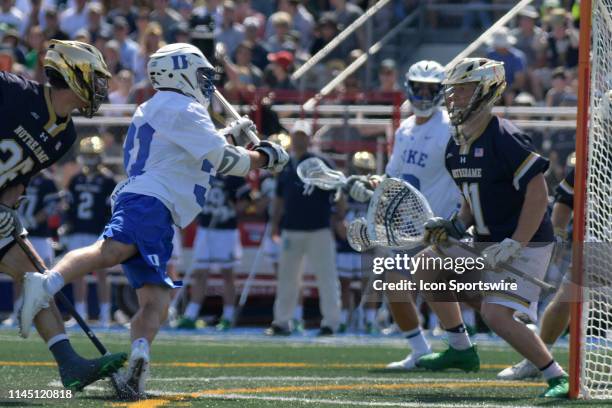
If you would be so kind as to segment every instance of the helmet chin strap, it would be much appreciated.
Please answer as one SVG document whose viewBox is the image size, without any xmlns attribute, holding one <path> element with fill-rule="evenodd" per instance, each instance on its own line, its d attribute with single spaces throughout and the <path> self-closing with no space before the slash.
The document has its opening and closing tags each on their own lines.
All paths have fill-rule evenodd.
<svg viewBox="0 0 612 408">
<path fill-rule="evenodd" d="M 491 103 L 481 107 L 478 111 L 473 112 L 466 121 L 459 125 L 455 125 L 455 133 L 456 131 L 455 141 L 460 145 L 466 144 L 480 136 L 490 122 L 493 104 Z"/>
</svg>

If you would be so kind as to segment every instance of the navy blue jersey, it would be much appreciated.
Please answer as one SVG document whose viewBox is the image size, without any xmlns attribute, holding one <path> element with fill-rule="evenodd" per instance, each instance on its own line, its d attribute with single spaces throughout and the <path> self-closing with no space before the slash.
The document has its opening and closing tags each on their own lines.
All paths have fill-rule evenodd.
<svg viewBox="0 0 612 408">
<path fill-rule="evenodd" d="M 20 184 L 27 185 L 30 179 L 41 170 L 50 166 L 65 154 L 73 144 L 76 138 L 76 133 L 71 118 L 58 118 L 52 108 L 50 96 L 50 87 L 39 84 L 8 72 L 0 72 L 0 137 L 0 192 L 8 187 Z"/>
<path fill-rule="evenodd" d="M 516 229 L 524 200 L 527 186 L 530 180 L 547 169 L 549 164 L 547 160 L 536 153 L 528 136 L 506 119 L 493 117 L 481 136 L 468 145 L 458 146 L 451 138 L 446 149 L 446 166 L 472 210 L 476 232 L 476 240 L 482 242 L 498 242 L 511 237 Z M 553 237 L 552 226 L 548 213 L 543 218 L 537 231 L 532 238 L 531 242 L 551 242 Z"/>
<path fill-rule="evenodd" d="M 281 228 L 289 230 L 312 231 L 319 229 L 330 227 L 330 219 L 334 191 L 326 191 L 315 187 L 310 195 L 304 195 L 304 184 L 299 178 L 297 174 L 297 166 L 302 161 L 311 157 L 319 157 L 326 162 L 329 167 L 334 167 L 329 161 L 324 158 L 308 152 L 297 161 L 293 156 L 278 176 L 276 190 L 276 196 L 282 198 L 284 202 L 283 207 L 283 217 L 281 223 Z"/>
<path fill-rule="evenodd" d="M 22 221 L 30 236 L 47 238 L 52 236 L 52 231 L 48 228 L 47 217 L 57 213 L 60 199 L 59 192 L 53 180 L 44 172 L 42 172 L 32 178 L 25 191 L 26 201 L 19 206 L 19 213 Z M 45 219 L 40 219 L 43 215 Z"/>
<path fill-rule="evenodd" d="M 116 183 L 114 179 L 106 171 L 103 173 L 99 173 L 87 175 L 83 173 L 79 173 L 73 177 L 68 186 L 68 201 L 69 205 L 65 215 L 65 220 L 70 226 L 69 233 L 75 233 L 100 234 L 111 215 L 110 197 Z"/>
<path fill-rule="evenodd" d="M 565 179 L 556 187 L 555 201 L 564 204 L 568 206 L 573 210 L 574 186 L 574 176 L 575 172 L 573 167 Z"/>
<path fill-rule="evenodd" d="M 199 222 L 202 227 L 216 229 L 235 229 L 238 227 L 237 216 L 235 209 L 235 205 L 237 201 L 248 198 L 250 193 L 250 187 L 243 177 L 218 175 L 210 178 L 210 189 L 206 197 L 206 201 L 202 211 L 199 217 Z"/>
<path fill-rule="evenodd" d="M 347 200 L 347 208 L 344 220 L 347 224 L 353 221 L 358 218 L 366 216 L 369 203 L 367 202 L 359 202 L 355 200 L 349 196 Z M 336 238 L 337 250 L 338 253 L 358 253 L 350 245 L 347 239 L 342 239 L 335 233 Z"/>
</svg>

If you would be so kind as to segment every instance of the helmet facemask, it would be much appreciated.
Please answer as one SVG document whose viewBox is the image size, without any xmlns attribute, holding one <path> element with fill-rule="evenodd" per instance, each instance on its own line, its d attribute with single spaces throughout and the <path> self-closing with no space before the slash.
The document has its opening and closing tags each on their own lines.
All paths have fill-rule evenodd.
<svg viewBox="0 0 612 408">
<path fill-rule="evenodd" d="M 197 89 L 196 93 L 196 98 L 206 109 L 209 105 L 215 90 L 214 82 L 215 70 L 211 68 L 201 67 L 196 70 Z"/>
<path fill-rule="evenodd" d="M 104 76 L 99 76 L 96 72 L 92 72 L 93 79 L 92 77 L 91 83 L 94 87 L 90 91 L 89 106 L 80 109 L 81 114 L 89 118 L 91 118 L 99 109 L 102 103 L 107 99 L 108 95 L 108 85 L 109 87 L 108 79 Z"/>
<path fill-rule="evenodd" d="M 407 80 L 405 84 L 408 99 L 409 99 L 412 109 L 415 115 L 421 117 L 430 117 L 434 111 L 440 104 L 442 97 L 442 87 L 441 83 L 433 82 L 424 82 Z M 428 87 L 430 96 L 426 97 L 421 96 L 422 91 L 420 87 Z"/>
</svg>

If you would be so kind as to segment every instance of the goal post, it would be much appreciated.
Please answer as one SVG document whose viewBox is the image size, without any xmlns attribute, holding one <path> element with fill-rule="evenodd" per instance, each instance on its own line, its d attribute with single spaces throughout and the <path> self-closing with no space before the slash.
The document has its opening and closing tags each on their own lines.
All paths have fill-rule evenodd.
<svg viewBox="0 0 612 408">
<path fill-rule="evenodd" d="M 610 329 L 612 325 L 612 227 L 612 92 L 612 37 L 612 0 L 582 0 L 580 4 L 580 37 L 578 73 L 579 77 L 574 198 L 574 216 L 573 255 L 570 332 L 570 398 L 612 399 L 612 340 Z"/>
</svg>

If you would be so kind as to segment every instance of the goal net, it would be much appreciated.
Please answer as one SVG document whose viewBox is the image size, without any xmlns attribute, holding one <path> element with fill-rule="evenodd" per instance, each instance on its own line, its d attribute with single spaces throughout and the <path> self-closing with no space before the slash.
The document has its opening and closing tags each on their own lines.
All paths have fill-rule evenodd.
<svg viewBox="0 0 612 408">
<path fill-rule="evenodd" d="M 612 84 L 612 0 L 584 0 L 581 4 L 581 32 L 579 73 L 580 87 L 577 138 L 577 154 L 578 162 L 576 168 L 574 221 L 575 241 L 573 281 L 578 284 L 579 292 L 572 311 L 572 331 L 570 365 L 571 382 L 571 396 L 596 399 L 612 399 Z"/>
</svg>

